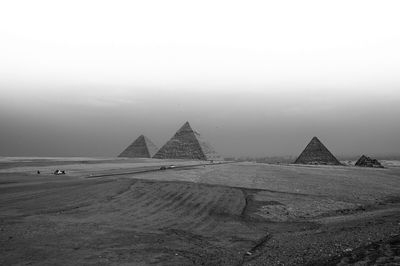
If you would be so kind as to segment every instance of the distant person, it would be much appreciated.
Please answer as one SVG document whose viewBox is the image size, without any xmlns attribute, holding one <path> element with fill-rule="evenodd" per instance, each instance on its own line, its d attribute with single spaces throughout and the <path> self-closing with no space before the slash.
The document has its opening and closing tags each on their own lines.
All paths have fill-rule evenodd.
<svg viewBox="0 0 400 266">
<path fill-rule="evenodd" d="M 40 174 L 40 171 L 38 169 L 37 174 Z"/>
</svg>

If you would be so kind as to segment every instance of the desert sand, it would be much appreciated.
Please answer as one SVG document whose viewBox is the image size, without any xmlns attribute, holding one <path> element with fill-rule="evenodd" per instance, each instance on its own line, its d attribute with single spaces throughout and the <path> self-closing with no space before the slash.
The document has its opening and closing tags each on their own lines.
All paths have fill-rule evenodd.
<svg viewBox="0 0 400 266">
<path fill-rule="evenodd" d="M 382 169 L 335 166 L 281 165 L 246 163 L 203 164 L 198 161 L 108 158 L 1 158 L 0 166 L 0 265 L 303 265 L 400 264 L 400 168 L 398 163 L 391 161 Z M 67 175 L 52 175 L 55 169 L 65 170 Z M 176 165 L 175 169 L 159 170 L 160 166 Z"/>
</svg>

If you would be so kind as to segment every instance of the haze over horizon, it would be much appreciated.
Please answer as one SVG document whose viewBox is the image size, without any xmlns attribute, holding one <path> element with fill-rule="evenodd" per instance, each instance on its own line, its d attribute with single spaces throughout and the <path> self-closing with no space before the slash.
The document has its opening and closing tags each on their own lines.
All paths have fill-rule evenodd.
<svg viewBox="0 0 400 266">
<path fill-rule="evenodd" d="M 133 3 L 129 1 L 71 1 L 60 3 L 52 1 L 10 1 L 0 5 L 0 156 L 116 156 L 140 134 L 144 134 L 161 147 L 186 120 L 224 156 L 297 156 L 313 136 L 317 136 L 337 156 L 400 154 L 400 37 L 398 12 L 400 5 L 397 1 L 337 1 L 329 3 L 318 1 L 282 1 L 276 2 L 204 1 L 196 3 L 185 1 L 149 1 Z"/>
</svg>

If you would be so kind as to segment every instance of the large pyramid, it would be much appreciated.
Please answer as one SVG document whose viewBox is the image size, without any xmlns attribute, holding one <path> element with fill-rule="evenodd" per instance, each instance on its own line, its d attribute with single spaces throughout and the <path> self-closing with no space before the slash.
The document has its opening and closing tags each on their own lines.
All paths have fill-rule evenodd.
<svg viewBox="0 0 400 266">
<path fill-rule="evenodd" d="M 317 137 L 313 137 L 311 141 L 310 142 L 299 156 L 294 163 L 297 164 L 315 164 L 336 165 L 341 165 L 341 164 L 332 154 L 321 142 Z"/>
<path fill-rule="evenodd" d="M 202 139 L 199 133 L 193 130 L 187 121 L 175 134 L 154 156 L 153 158 L 166 159 L 181 159 L 204 160 L 222 160 L 222 159 L 207 142 Z"/>
<path fill-rule="evenodd" d="M 156 153 L 158 149 L 155 144 L 148 139 L 148 138 L 143 135 L 140 135 L 137 139 L 122 152 L 118 157 L 122 157 L 141 158 L 150 158 Z"/>
</svg>

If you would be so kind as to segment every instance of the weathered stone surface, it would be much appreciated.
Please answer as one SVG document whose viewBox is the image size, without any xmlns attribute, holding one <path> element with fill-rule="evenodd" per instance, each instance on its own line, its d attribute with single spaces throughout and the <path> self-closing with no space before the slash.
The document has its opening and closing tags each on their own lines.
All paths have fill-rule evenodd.
<svg viewBox="0 0 400 266">
<path fill-rule="evenodd" d="M 370 157 L 363 155 L 356 161 L 355 166 L 364 167 L 382 168 L 384 168 L 378 160 L 370 158 Z"/>
<path fill-rule="evenodd" d="M 203 160 L 223 160 L 214 150 L 211 145 L 202 138 L 199 133 L 193 130 L 187 121 L 175 134 L 154 156 L 153 158 L 166 159 L 180 159 Z"/>
<path fill-rule="evenodd" d="M 119 157 L 141 158 L 150 158 L 156 153 L 158 149 L 156 145 L 149 139 L 143 135 L 141 135 L 118 156 Z"/>
<path fill-rule="evenodd" d="M 314 164 L 335 165 L 341 165 L 341 164 L 329 150 L 325 147 L 317 137 L 313 137 L 311 141 L 310 142 L 299 156 L 294 163 L 297 164 Z"/>
</svg>

